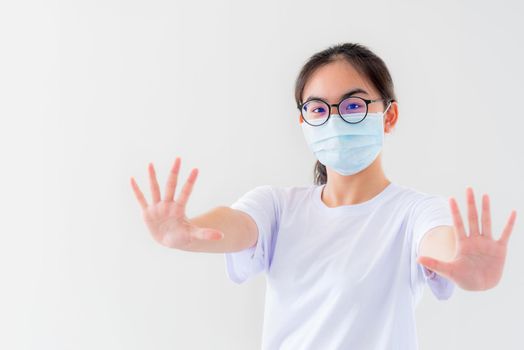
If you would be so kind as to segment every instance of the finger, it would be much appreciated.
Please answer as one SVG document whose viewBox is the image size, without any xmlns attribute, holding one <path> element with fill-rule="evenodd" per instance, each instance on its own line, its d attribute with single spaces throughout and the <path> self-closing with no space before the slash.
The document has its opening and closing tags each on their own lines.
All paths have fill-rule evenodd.
<svg viewBox="0 0 524 350">
<path fill-rule="evenodd" d="M 150 187 L 152 195 L 153 201 L 153 203 L 158 203 L 160 200 L 160 192 L 158 183 L 156 177 L 156 175 L 153 164 L 149 162 L 149 168 L 148 166 L 149 171 L 150 181 Z"/>
<path fill-rule="evenodd" d="M 499 242 L 505 245 L 507 244 L 513 228 L 516 218 L 516 212 L 517 211 L 513 210 L 510 215 L 507 223 L 499 240 Z"/>
<path fill-rule="evenodd" d="M 492 238 L 491 223 L 489 198 L 487 194 L 484 194 L 482 200 L 482 235 L 483 235 L 487 238 L 493 239 Z"/>
<path fill-rule="evenodd" d="M 451 278 L 452 276 L 452 264 L 425 256 L 422 256 L 417 258 L 417 262 L 431 270 L 434 271 L 440 275 L 445 277 L 447 278 Z"/>
<path fill-rule="evenodd" d="M 195 180 L 198 174 L 198 170 L 197 168 L 193 168 L 186 182 L 183 187 L 181 192 L 177 200 L 177 201 L 181 206 L 185 208 L 186 205 L 189 197 L 192 191 Z"/>
<path fill-rule="evenodd" d="M 449 202 L 453 218 L 453 220 L 455 228 L 455 232 L 457 233 L 459 240 L 466 239 L 467 237 L 466 233 L 465 232 L 463 223 L 459 209 L 456 201 L 452 196 L 449 200 Z"/>
<path fill-rule="evenodd" d="M 473 190 L 471 187 L 468 187 L 466 191 L 468 207 L 468 213 L 469 225 L 470 235 L 476 236 L 480 236 L 479 228 L 478 223 L 478 214 L 476 206 L 475 201 Z"/>
<path fill-rule="evenodd" d="M 180 166 L 181 161 L 179 156 L 177 157 L 171 169 L 168 180 L 166 185 L 165 196 L 164 200 L 169 201 L 173 201 L 177 183 Z"/>
<path fill-rule="evenodd" d="M 130 182 L 136 197 L 141 207 L 141 208 L 145 210 L 148 206 L 147 202 L 143 194 L 136 183 L 133 177 L 131 177 Z"/>
</svg>

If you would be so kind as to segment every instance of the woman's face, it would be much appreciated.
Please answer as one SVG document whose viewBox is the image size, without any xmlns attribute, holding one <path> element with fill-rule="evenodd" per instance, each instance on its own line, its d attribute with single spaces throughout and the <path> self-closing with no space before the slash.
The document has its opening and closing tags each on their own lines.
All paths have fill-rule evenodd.
<svg viewBox="0 0 524 350">
<path fill-rule="evenodd" d="M 340 59 L 318 68 L 309 78 L 305 85 L 302 96 L 302 103 L 311 97 L 319 97 L 331 104 L 335 104 L 339 103 L 342 96 L 351 91 L 355 91 L 354 96 L 361 97 L 367 99 L 381 99 L 378 91 L 362 76 L 354 69 L 352 65 L 343 59 Z M 385 132 L 389 132 L 396 120 L 396 101 L 388 110 L 385 122 Z M 383 101 L 368 104 L 368 113 L 375 112 L 384 112 L 384 106 Z M 331 107 L 331 114 L 337 114 L 337 107 Z"/>
</svg>

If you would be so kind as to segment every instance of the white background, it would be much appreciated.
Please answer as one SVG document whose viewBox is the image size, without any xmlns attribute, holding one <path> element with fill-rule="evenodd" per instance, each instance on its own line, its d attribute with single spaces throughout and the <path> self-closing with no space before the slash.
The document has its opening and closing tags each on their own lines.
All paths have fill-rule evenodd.
<svg viewBox="0 0 524 350">
<path fill-rule="evenodd" d="M 128 179 L 133 176 L 150 199 L 146 163 L 155 163 L 162 192 L 170 165 L 177 155 L 182 157 L 181 177 L 184 182 L 192 167 L 201 170 L 187 207 L 190 218 L 220 205 L 228 205 L 257 185 L 296 186 L 311 184 L 314 160 L 299 129 L 293 91 L 295 77 L 309 55 L 340 42 L 362 42 L 384 59 L 393 75 L 400 104 L 400 116 L 395 132 L 387 136 L 383 156 L 386 173 L 391 180 L 430 193 L 457 197 L 465 214 L 465 187 L 472 185 L 479 199 L 483 192 L 491 195 L 494 232 L 497 239 L 512 208 L 517 210 L 517 223 L 510 241 L 503 279 L 496 288 L 483 292 L 468 292 L 457 288 L 451 300 L 437 301 L 427 287 L 417 312 L 420 349 L 522 349 L 524 208 L 523 167 L 523 4 L 518 1 L 191 1 L 5 1 L 0 4 L 0 175 L 0 349 L 260 349 L 265 281 L 262 274 L 240 286 L 226 279 L 224 254 L 195 253 L 168 249 L 154 242 L 143 223 Z M 273 107 L 266 111 L 257 107 L 271 99 Z"/>
</svg>

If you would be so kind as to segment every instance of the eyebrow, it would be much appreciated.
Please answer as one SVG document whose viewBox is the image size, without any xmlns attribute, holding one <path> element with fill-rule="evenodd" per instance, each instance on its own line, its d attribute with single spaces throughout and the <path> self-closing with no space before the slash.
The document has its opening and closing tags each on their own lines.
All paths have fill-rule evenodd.
<svg viewBox="0 0 524 350">
<path fill-rule="evenodd" d="M 351 96 L 355 94 L 360 93 L 368 94 L 368 92 L 360 88 L 356 88 L 347 92 L 340 97 L 339 101 L 347 97 Z M 323 97 L 313 96 L 312 95 L 308 97 L 304 102 L 306 102 L 312 99 L 320 99 L 325 100 Z"/>
</svg>

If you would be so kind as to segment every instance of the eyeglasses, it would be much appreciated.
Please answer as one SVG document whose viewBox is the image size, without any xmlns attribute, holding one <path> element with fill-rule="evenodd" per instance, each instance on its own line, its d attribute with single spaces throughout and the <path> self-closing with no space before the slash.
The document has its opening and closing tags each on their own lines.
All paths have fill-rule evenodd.
<svg viewBox="0 0 524 350">
<path fill-rule="evenodd" d="M 354 96 L 341 100 L 338 104 L 329 104 L 325 101 L 320 99 L 312 99 L 296 106 L 300 110 L 303 120 L 308 124 L 314 126 L 319 126 L 327 122 L 330 117 L 331 106 L 337 107 L 338 114 L 345 122 L 352 124 L 357 124 L 364 120 L 367 115 L 369 104 L 380 101 L 384 101 L 384 99 L 376 99 L 372 100 Z M 388 100 L 389 104 L 395 100 Z"/>
</svg>

